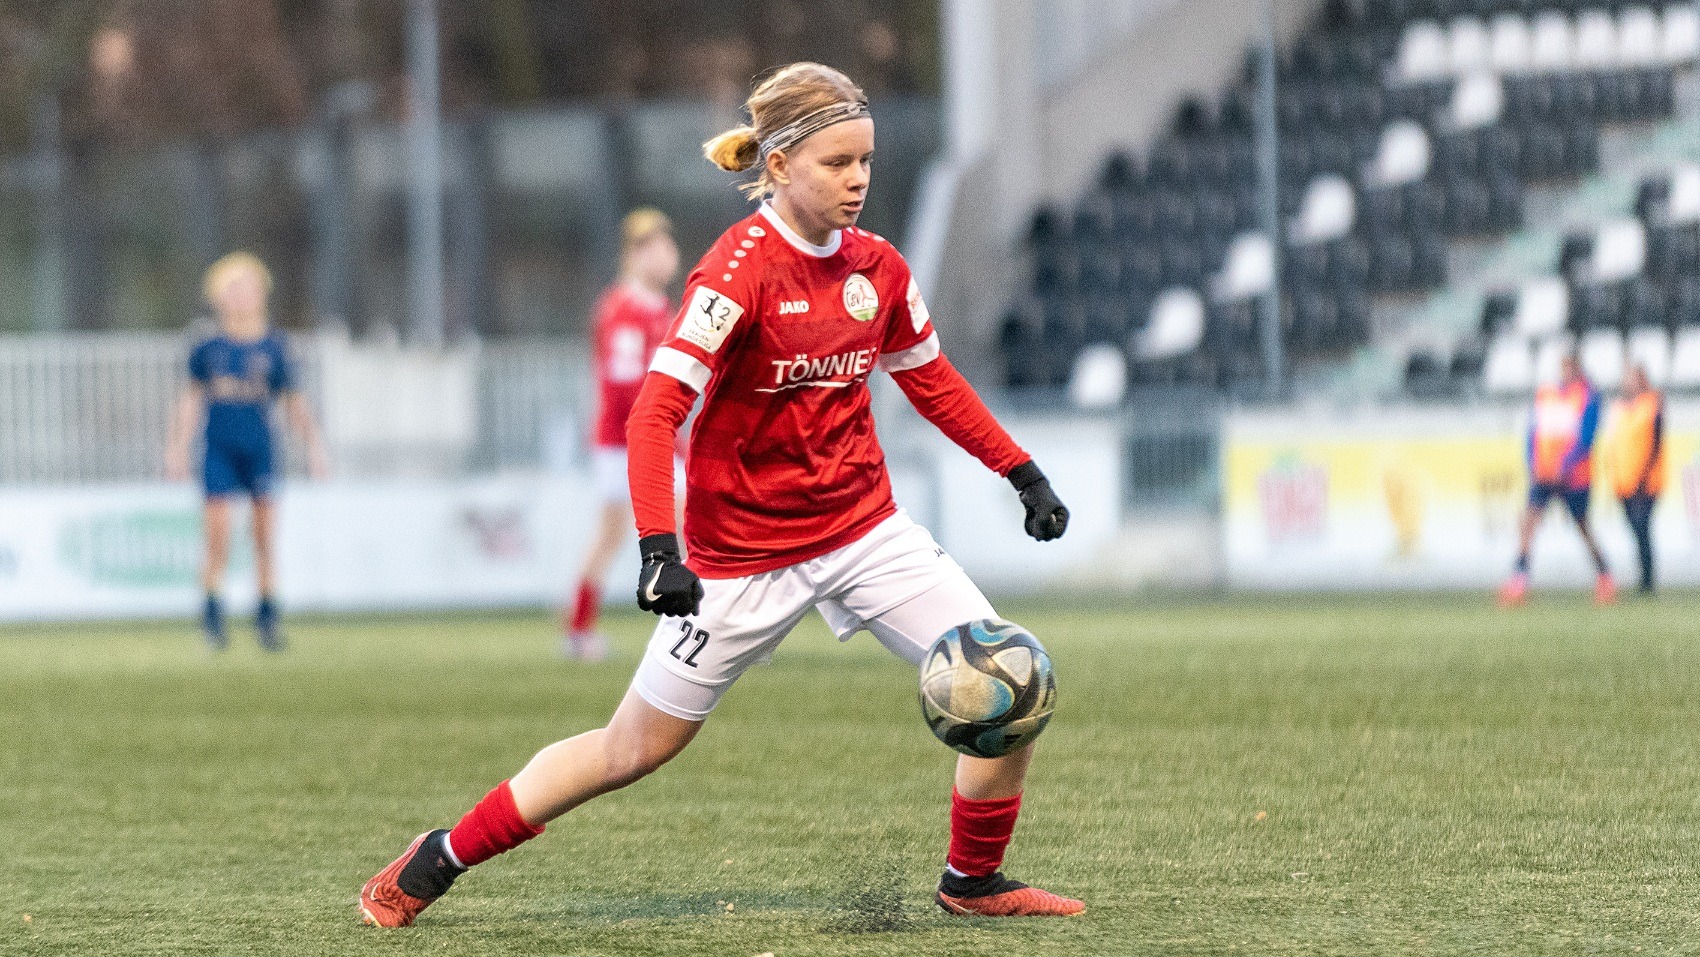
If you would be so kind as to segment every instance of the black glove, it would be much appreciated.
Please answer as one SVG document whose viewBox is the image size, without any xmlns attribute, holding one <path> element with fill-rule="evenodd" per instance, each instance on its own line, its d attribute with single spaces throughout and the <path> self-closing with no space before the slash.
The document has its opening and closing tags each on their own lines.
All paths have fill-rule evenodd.
<svg viewBox="0 0 1700 957">
<path fill-rule="evenodd" d="M 1029 461 L 1009 471 L 1008 478 L 1017 491 L 1026 511 L 1024 527 L 1028 535 L 1038 541 L 1050 541 L 1061 537 L 1066 530 L 1070 513 L 1054 492 L 1048 480 L 1033 461 Z"/>
<path fill-rule="evenodd" d="M 699 577 L 681 562 L 676 536 L 669 532 L 642 537 L 638 545 L 644 560 L 636 595 L 641 609 L 663 616 L 681 617 L 698 613 L 704 590 Z"/>
</svg>

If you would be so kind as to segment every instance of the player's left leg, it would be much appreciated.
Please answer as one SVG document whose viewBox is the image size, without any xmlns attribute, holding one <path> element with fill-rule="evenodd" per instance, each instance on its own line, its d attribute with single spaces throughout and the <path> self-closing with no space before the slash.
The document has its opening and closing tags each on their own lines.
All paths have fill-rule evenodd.
<svg viewBox="0 0 1700 957">
<path fill-rule="evenodd" d="M 282 650 L 284 643 L 276 600 L 275 542 L 276 510 L 273 499 L 268 495 L 255 495 L 252 500 L 251 518 L 259 601 L 256 609 L 255 626 L 259 643 L 265 650 L 275 652 Z"/>
<path fill-rule="evenodd" d="M 596 629 L 600 607 L 602 587 L 613 561 L 624 543 L 632 523 L 630 506 L 624 500 L 604 500 L 599 509 L 595 533 L 586 553 L 570 613 L 563 615 L 563 633 L 562 653 L 571 658 L 593 661 L 606 657 L 607 640 Z"/>
<path fill-rule="evenodd" d="M 222 651 L 228 644 L 220 592 L 227 565 L 231 518 L 231 501 L 227 494 L 209 494 L 205 500 L 203 516 L 204 551 L 202 573 L 204 601 L 202 613 L 202 633 L 207 646 L 214 651 Z"/>
<path fill-rule="evenodd" d="M 1610 604 L 1616 601 L 1616 587 L 1602 552 L 1592 532 L 1588 518 L 1590 491 L 1585 489 L 1567 491 L 1564 496 L 1566 507 L 1572 518 L 1596 568 L 1596 580 L 1593 598 L 1597 604 Z"/>
<path fill-rule="evenodd" d="M 1654 557 L 1651 533 L 1651 517 L 1655 499 L 1650 495 L 1642 493 L 1632 495 L 1621 500 L 1636 543 L 1640 569 L 1639 592 L 1644 595 L 1652 594 L 1655 586 Z"/>
<path fill-rule="evenodd" d="M 941 550 L 924 529 L 900 515 L 883 540 L 870 533 L 877 545 L 846 575 L 852 583 L 820 609 L 841 638 L 865 626 L 890 651 L 918 666 L 938 636 L 967 621 L 997 617 L 993 607 L 960 567 Z M 991 916 L 1071 916 L 1085 911 L 1083 903 L 1006 878 L 1000 868 L 1014 832 L 1033 748 L 1032 744 L 995 760 L 959 755 L 955 773 L 950 816 L 951 834 L 946 865 L 935 900 L 950 913 Z M 914 593 L 918 581 L 925 590 Z"/>
</svg>

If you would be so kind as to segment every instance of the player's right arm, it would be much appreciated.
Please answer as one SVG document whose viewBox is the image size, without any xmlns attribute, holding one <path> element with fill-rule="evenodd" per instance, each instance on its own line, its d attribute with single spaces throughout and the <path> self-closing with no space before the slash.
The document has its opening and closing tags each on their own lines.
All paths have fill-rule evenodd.
<svg viewBox="0 0 1700 957">
<path fill-rule="evenodd" d="M 680 616 L 697 613 L 703 592 L 700 580 L 683 562 L 675 523 L 674 454 L 678 432 L 724 357 L 735 349 L 747 322 L 741 322 L 755 299 L 754 281 L 741 278 L 756 273 L 752 268 L 714 283 L 702 264 L 689 277 L 684 303 L 652 360 L 627 422 L 628 478 L 643 565 L 638 588 L 639 607 L 661 615 Z M 730 244 L 724 236 L 702 260 L 707 265 L 727 255 L 720 247 Z"/>
<path fill-rule="evenodd" d="M 190 458 L 193 436 L 201 427 L 205 413 L 205 389 L 198 383 L 191 383 L 182 389 L 175 403 L 168 425 L 164 463 L 167 481 L 176 482 L 188 481 L 190 477 Z"/>
<path fill-rule="evenodd" d="M 191 447 L 195 433 L 202 428 L 206 412 L 206 390 L 210 377 L 208 358 L 209 343 L 203 342 L 192 351 L 188 365 L 191 380 L 179 393 L 169 420 L 165 445 L 164 466 L 167 479 L 174 482 L 189 481 Z"/>
</svg>

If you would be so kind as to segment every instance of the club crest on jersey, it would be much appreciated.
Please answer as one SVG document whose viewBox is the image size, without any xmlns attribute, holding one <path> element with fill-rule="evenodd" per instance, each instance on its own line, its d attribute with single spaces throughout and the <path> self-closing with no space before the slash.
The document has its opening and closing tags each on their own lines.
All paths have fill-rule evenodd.
<svg viewBox="0 0 1700 957">
<path fill-rule="evenodd" d="M 695 292 L 678 331 L 678 338 L 694 344 L 711 354 L 715 354 L 746 310 L 724 294 L 700 285 Z"/>
<path fill-rule="evenodd" d="M 853 273 L 845 280 L 843 290 L 843 299 L 846 310 L 856 321 L 869 322 L 874 318 L 879 308 L 879 299 L 873 284 L 866 277 L 859 273 Z"/>
</svg>

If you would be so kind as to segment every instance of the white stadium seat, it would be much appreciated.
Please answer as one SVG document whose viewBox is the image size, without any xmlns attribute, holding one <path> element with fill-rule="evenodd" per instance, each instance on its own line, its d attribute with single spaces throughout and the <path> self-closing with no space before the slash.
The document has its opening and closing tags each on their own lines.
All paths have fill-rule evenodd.
<svg viewBox="0 0 1700 957">
<path fill-rule="evenodd" d="M 1164 359 L 1185 355 L 1197 349 L 1203 338 L 1205 322 L 1205 308 L 1203 300 L 1197 291 L 1183 287 L 1172 287 L 1159 295 L 1153 304 L 1147 325 L 1138 337 L 1137 350 L 1138 357 L 1144 359 Z"/>
<path fill-rule="evenodd" d="M 1663 15 L 1662 30 L 1662 54 L 1664 62 L 1671 65 L 1687 65 L 1700 56 L 1700 8 L 1693 4 L 1674 4 L 1666 7 Z"/>
<path fill-rule="evenodd" d="M 1356 201 L 1351 184 L 1343 177 L 1332 173 L 1314 178 L 1307 188 L 1297 221 L 1292 230 L 1292 239 L 1298 244 L 1305 245 L 1334 240 L 1349 233 L 1355 221 Z"/>
<path fill-rule="evenodd" d="M 1596 235 L 1590 267 L 1591 279 L 1601 283 L 1613 282 L 1635 277 L 1641 274 L 1645 262 L 1647 245 L 1645 229 L 1637 218 L 1622 218 L 1603 225 Z"/>
<path fill-rule="evenodd" d="M 1562 278 L 1553 276 L 1535 278 L 1525 284 L 1519 291 L 1513 316 L 1513 328 L 1519 336 L 1531 339 L 1553 335 L 1565 328 L 1569 314 L 1569 288 Z"/>
<path fill-rule="evenodd" d="M 1489 63 L 1492 69 L 1503 74 L 1516 74 L 1526 71 L 1529 67 L 1531 52 L 1531 36 L 1529 24 L 1525 18 L 1515 13 L 1506 13 L 1495 17 L 1490 26 Z"/>
<path fill-rule="evenodd" d="M 1487 64 L 1490 54 L 1490 36 L 1484 21 L 1472 16 L 1460 16 L 1452 20 L 1448 26 L 1447 39 L 1449 72 L 1454 75 L 1461 75 L 1481 69 Z"/>
<path fill-rule="evenodd" d="M 1260 232 L 1247 232 L 1239 235 L 1232 242 L 1226 254 L 1222 270 L 1215 280 L 1212 293 L 1221 302 L 1236 302 L 1261 295 L 1273 289 L 1275 276 L 1275 248 L 1268 236 Z"/>
<path fill-rule="evenodd" d="M 1622 335 L 1614 329 L 1593 329 L 1584 335 L 1579 350 L 1581 363 L 1585 372 L 1594 385 L 1603 388 L 1615 388 L 1622 383 L 1625 370 L 1625 345 Z"/>
<path fill-rule="evenodd" d="M 1530 342 L 1523 337 L 1513 334 L 1502 334 L 1491 343 L 1484 361 L 1483 374 L 1483 387 L 1489 393 L 1503 395 L 1528 392 L 1534 387 L 1534 365 Z"/>
<path fill-rule="evenodd" d="M 1670 187 L 1665 209 L 1666 218 L 1673 223 L 1690 223 L 1700 221 L 1700 165 L 1686 164 L 1676 168 L 1671 174 Z"/>
<path fill-rule="evenodd" d="M 1094 343 L 1084 347 L 1075 359 L 1068 387 L 1069 399 L 1076 408 L 1087 410 L 1104 410 L 1118 407 L 1125 396 L 1127 379 L 1126 360 L 1121 350 L 1107 343 Z"/>
<path fill-rule="evenodd" d="M 1437 23 L 1426 19 L 1408 23 L 1401 36 L 1397 57 L 1396 75 L 1406 82 L 1419 82 L 1446 78 L 1448 68 L 1448 45 L 1446 31 Z"/>
<path fill-rule="evenodd" d="M 1700 387 L 1700 328 L 1691 328 L 1678 331 L 1673 345 L 1667 384 L 1673 388 L 1690 389 Z"/>
<path fill-rule="evenodd" d="M 1568 333 L 1545 338 L 1537 342 L 1535 351 L 1534 368 L 1535 380 L 1537 384 L 1556 384 L 1560 378 L 1563 358 L 1574 349 L 1574 340 Z"/>
<path fill-rule="evenodd" d="M 1398 120 L 1385 127 L 1378 145 L 1378 150 L 1367 177 L 1371 184 L 1382 186 L 1400 185 L 1420 180 L 1427 176 L 1432 158 L 1432 146 L 1428 135 L 1421 125 L 1409 120 Z"/>
<path fill-rule="evenodd" d="M 1649 7 L 1631 7 L 1623 10 L 1618 17 L 1618 62 L 1621 67 L 1639 69 L 1657 66 L 1663 62 L 1661 23 L 1657 13 Z"/>
<path fill-rule="evenodd" d="M 1537 16 L 1532 27 L 1530 55 L 1530 69 L 1539 72 L 1558 72 L 1570 69 L 1574 59 L 1574 33 L 1570 19 L 1563 14 L 1553 11 L 1546 11 Z"/>
<path fill-rule="evenodd" d="M 1613 68 L 1617 64 L 1618 50 L 1618 33 L 1616 20 L 1604 10 L 1587 10 L 1578 15 L 1576 23 L 1574 66 L 1584 70 L 1604 70 Z"/>
<path fill-rule="evenodd" d="M 1631 329 L 1627 336 L 1626 349 L 1628 361 L 1643 366 L 1652 385 L 1661 386 L 1668 380 L 1671 361 L 1671 339 L 1668 330 L 1658 326 L 1639 326 Z"/>
<path fill-rule="evenodd" d="M 1497 75 L 1478 71 L 1465 76 L 1455 84 L 1449 110 L 1453 126 L 1461 130 L 1469 130 L 1492 125 L 1500 120 L 1504 103 L 1504 92 L 1502 83 Z"/>
</svg>

